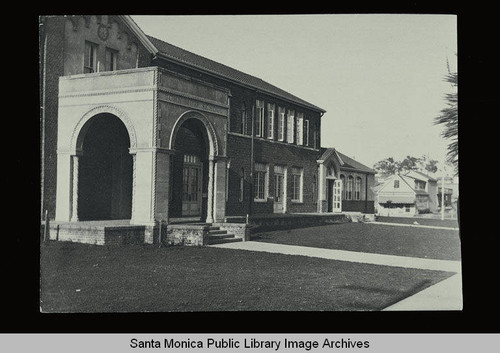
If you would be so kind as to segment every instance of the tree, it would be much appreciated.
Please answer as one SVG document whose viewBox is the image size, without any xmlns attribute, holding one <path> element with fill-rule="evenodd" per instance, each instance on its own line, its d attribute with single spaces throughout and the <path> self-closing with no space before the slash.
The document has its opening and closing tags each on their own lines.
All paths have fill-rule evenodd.
<svg viewBox="0 0 500 353">
<path fill-rule="evenodd" d="M 407 156 L 404 160 L 399 163 L 400 169 L 400 171 L 404 171 L 417 170 L 419 169 L 418 164 L 421 159 L 415 157 L 409 156 Z"/>
<path fill-rule="evenodd" d="M 384 177 L 385 176 L 392 175 L 398 173 L 400 170 L 399 162 L 396 162 L 393 157 L 389 157 L 374 164 L 374 169 L 378 172 Z"/>
<path fill-rule="evenodd" d="M 458 171 L 458 94 L 457 89 L 452 93 L 445 94 L 445 99 L 447 106 L 440 111 L 441 114 L 435 118 L 434 124 L 444 126 L 441 136 L 449 140 L 447 156 L 447 162 L 453 165 L 456 174 Z M 458 73 L 450 73 L 446 75 L 444 80 L 450 83 L 454 88 L 458 88 Z"/>
<path fill-rule="evenodd" d="M 389 157 L 374 164 L 373 168 L 383 177 L 384 177 L 398 173 L 405 172 L 412 170 L 419 171 L 426 173 L 433 173 L 437 172 L 438 168 L 438 161 L 431 159 L 425 155 L 419 158 L 411 156 L 407 156 L 404 160 L 400 161 L 396 161 L 393 157 Z"/>
</svg>

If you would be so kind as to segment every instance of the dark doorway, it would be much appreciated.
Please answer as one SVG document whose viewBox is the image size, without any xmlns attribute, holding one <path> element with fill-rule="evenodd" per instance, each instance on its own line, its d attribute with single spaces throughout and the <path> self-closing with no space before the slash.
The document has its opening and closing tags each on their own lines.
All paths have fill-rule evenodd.
<svg viewBox="0 0 500 353">
<path fill-rule="evenodd" d="M 127 129 L 119 118 L 110 114 L 99 114 L 88 121 L 83 143 L 83 153 L 79 158 L 78 195 L 78 215 L 80 220 L 98 220 L 131 219 L 132 201 L 133 161 L 129 153 L 130 141 Z"/>
<path fill-rule="evenodd" d="M 333 188 L 334 180 L 330 179 L 326 179 L 327 181 L 327 211 L 329 212 L 333 212 L 333 201 L 332 197 L 333 193 Z"/>
<path fill-rule="evenodd" d="M 173 155 L 172 178 L 173 185 L 171 196 L 169 213 L 171 217 L 199 217 L 201 221 L 206 219 L 207 211 L 208 187 L 208 169 L 209 165 L 208 161 L 209 141 L 206 129 L 203 123 L 194 117 L 186 120 L 180 127 L 175 138 L 175 154 Z"/>
</svg>

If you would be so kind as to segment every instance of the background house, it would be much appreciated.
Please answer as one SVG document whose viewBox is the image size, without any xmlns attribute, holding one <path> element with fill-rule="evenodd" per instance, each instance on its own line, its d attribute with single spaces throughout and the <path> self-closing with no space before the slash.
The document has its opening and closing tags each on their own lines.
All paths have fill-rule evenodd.
<svg viewBox="0 0 500 353">
<path fill-rule="evenodd" d="M 413 216 L 420 213 L 433 213 L 437 211 L 438 207 L 437 192 L 438 194 L 437 180 L 427 175 L 417 171 L 410 171 L 404 174 L 396 174 L 379 181 L 373 190 L 376 194 L 377 214 L 384 216 Z"/>
</svg>

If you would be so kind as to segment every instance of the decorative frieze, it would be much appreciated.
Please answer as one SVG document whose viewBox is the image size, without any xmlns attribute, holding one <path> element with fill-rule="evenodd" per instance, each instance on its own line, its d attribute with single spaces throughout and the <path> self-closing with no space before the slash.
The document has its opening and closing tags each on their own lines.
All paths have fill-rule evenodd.
<svg viewBox="0 0 500 353">
<path fill-rule="evenodd" d="M 184 93 L 179 92 L 168 89 L 162 87 L 157 90 L 162 93 L 158 96 L 158 100 L 182 106 L 188 108 L 194 109 L 202 111 L 216 114 L 227 118 L 229 106 L 221 104 L 218 102 L 212 101 Z"/>
</svg>

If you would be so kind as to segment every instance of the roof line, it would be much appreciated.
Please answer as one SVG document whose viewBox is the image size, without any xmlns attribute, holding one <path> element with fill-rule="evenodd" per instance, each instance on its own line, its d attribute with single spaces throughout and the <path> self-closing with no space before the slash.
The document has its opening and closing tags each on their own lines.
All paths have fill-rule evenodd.
<svg viewBox="0 0 500 353">
<path fill-rule="evenodd" d="M 118 17 L 124 21 L 138 38 L 141 42 L 151 54 L 156 55 L 159 51 L 149 39 L 145 33 L 142 30 L 135 22 L 130 15 L 118 15 Z"/>
</svg>

